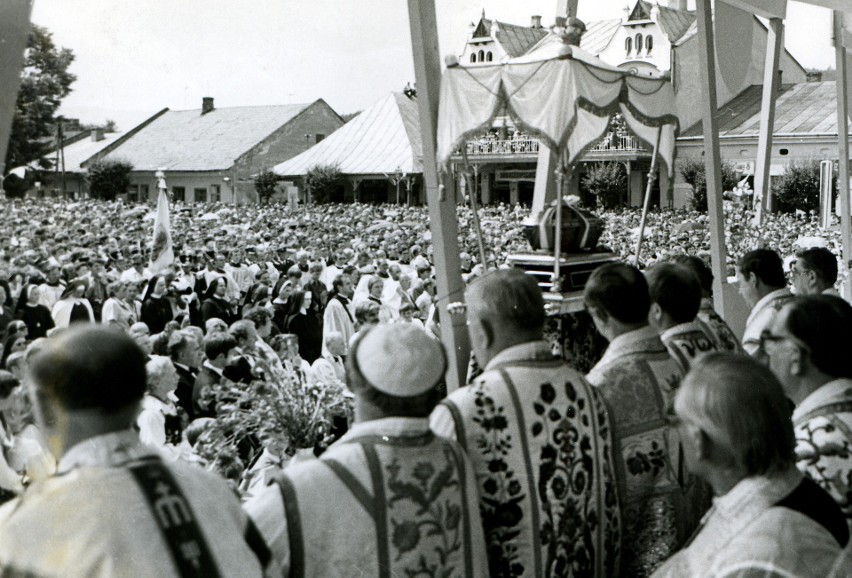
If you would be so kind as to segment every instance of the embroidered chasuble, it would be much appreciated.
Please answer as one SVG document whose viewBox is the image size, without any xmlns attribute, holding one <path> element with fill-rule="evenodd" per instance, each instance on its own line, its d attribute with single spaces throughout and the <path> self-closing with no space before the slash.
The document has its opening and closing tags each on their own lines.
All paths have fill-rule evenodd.
<svg viewBox="0 0 852 578">
<path fill-rule="evenodd" d="M 436 436 L 429 431 L 427 419 L 387 418 L 357 424 L 319 458 L 285 470 L 283 480 L 262 490 L 245 505 L 268 544 L 283 575 L 294 577 L 360 577 L 435 576 L 488 577 L 481 523 L 478 515 L 476 487 L 472 469 L 458 444 Z"/>
<path fill-rule="evenodd" d="M 844 515 L 850 530 L 852 530 L 852 379 L 838 379 L 825 384 L 806 397 L 794 410 L 793 421 L 796 444 L 797 467 L 808 475 L 834 498 Z"/>
<path fill-rule="evenodd" d="M 743 353 L 743 349 L 740 341 L 726 322 L 714 309 L 712 300 L 709 298 L 702 298 L 701 305 L 696 320 L 701 321 L 713 336 L 719 352 Z"/>
<path fill-rule="evenodd" d="M 712 333 L 700 320 L 697 319 L 689 323 L 681 324 L 672 327 L 663 332 L 660 337 L 669 354 L 677 361 L 684 375 L 688 371 L 695 360 L 702 355 L 720 350 Z"/>
<path fill-rule="evenodd" d="M 618 483 L 623 526 L 621 576 L 648 576 L 664 561 L 681 547 L 697 526 L 710 501 L 709 487 L 686 471 L 676 430 L 667 426 L 666 413 L 684 372 L 669 354 L 653 328 L 648 326 L 613 338 L 601 361 L 587 374 L 587 379 L 604 396 L 612 421 Z"/>
<path fill-rule="evenodd" d="M 493 358 L 473 383 L 452 393 L 434 412 L 430 421 L 433 431 L 457 438 L 473 461 L 480 492 L 480 510 L 486 535 L 490 577 L 613 576 L 617 574 L 620 537 L 619 509 L 616 491 L 609 421 L 600 397 L 582 376 L 562 361 L 553 357 L 546 342 L 538 341 L 508 348 Z"/>
</svg>

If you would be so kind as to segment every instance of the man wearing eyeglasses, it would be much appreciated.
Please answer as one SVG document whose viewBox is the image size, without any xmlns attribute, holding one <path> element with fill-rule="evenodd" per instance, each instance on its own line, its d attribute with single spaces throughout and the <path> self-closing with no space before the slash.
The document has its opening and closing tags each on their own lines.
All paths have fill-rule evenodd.
<svg viewBox="0 0 852 578">
<path fill-rule="evenodd" d="M 823 247 L 813 247 L 797 253 L 796 260 L 791 263 L 790 268 L 793 286 L 797 295 L 811 295 L 826 294 L 839 296 L 834 286 L 838 275 L 838 268 L 837 259 L 831 251 Z"/>
<path fill-rule="evenodd" d="M 783 305 L 793 297 L 788 287 L 781 258 L 775 251 L 768 249 L 757 249 L 744 254 L 738 261 L 736 275 L 740 294 L 751 309 L 743 336 L 743 346 L 748 354 L 762 358 L 764 354 L 760 348 L 760 336 L 762 331 L 771 325 Z"/>
<path fill-rule="evenodd" d="M 849 531 L 835 502 L 811 480 L 795 468 L 795 440 L 781 385 L 771 371 L 748 356 L 712 353 L 697 361 L 677 392 L 670 422 L 682 441 L 687 469 L 710 483 L 715 495 L 712 508 L 686 547 L 671 558 L 654 574 L 654 578 L 697 576 L 827 576 L 849 540 Z"/>
<path fill-rule="evenodd" d="M 768 355 L 770 367 L 781 382 L 787 396 L 796 405 L 793 415 L 796 443 L 797 466 L 812 478 L 837 501 L 846 518 L 848 526 L 852 529 L 852 408 L 852 316 L 852 306 L 840 298 L 828 294 L 796 298 L 782 309 L 771 328 L 762 334 L 763 346 Z"/>
</svg>

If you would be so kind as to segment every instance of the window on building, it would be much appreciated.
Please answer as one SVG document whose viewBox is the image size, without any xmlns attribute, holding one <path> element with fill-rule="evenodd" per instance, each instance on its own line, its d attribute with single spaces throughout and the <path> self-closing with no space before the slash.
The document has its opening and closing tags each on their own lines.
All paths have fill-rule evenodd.
<svg viewBox="0 0 852 578">
<path fill-rule="evenodd" d="M 648 54 L 652 53 L 653 45 L 653 36 L 649 35 L 648 35 L 645 40 L 646 49 Z"/>
<path fill-rule="evenodd" d="M 184 202 L 185 200 L 185 187 L 176 187 L 178 186 L 172 188 L 173 201 L 177 201 Z"/>
<path fill-rule="evenodd" d="M 492 62 L 493 60 L 493 55 L 491 51 L 488 51 L 486 54 L 486 61 L 488 62 Z"/>
<path fill-rule="evenodd" d="M 471 53 L 470 58 L 470 62 L 472 63 L 476 63 L 477 61 L 477 57 L 476 53 Z"/>
<path fill-rule="evenodd" d="M 145 184 L 139 186 L 139 199 L 144 202 L 149 200 L 149 185 Z"/>
<path fill-rule="evenodd" d="M 128 187 L 127 198 L 129 202 L 139 202 L 139 185 L 131 185 Z"/>
<path fill-rule="evenodd" d="M 221 188 L 219 184 L 215 184 L 210 186 L 210 202 L 221 202 Z"/>
<path fill-rule="evenodd" d="M 625 50 L 628 55 L 631 53 L 632 49 L 632 38 L 628 36 L 625 40 Z"/>
<path fill-rule="evenodd" d="M 640 32 L 635 35 L 635 40 L 636 52 L 637 54 L 641 52 L 643 48 L 643 36 Z"/>
<path fill-rule="evenodd" d="M 194 202 L 207 202 L 207 188 L 194 188 Z"/>
<path fill-rule="evenodd" d="M 782 156 L 786 156 L 789 154 L 789 150 L 785 148 L 781 148 L 778 153 Z"/>
<path fill-rule="evenodd" d="M 485 58 L 483 49 L 478 52 L 478 58 L 480 62 L 484 62 Z"/>
<path fill-rule="evenodd" d="M 316 133 L 315 136 L 315 143 L 319 143 L 321 141 L 325 138 L 325 135 L 321 133 Z"/>
</svg>

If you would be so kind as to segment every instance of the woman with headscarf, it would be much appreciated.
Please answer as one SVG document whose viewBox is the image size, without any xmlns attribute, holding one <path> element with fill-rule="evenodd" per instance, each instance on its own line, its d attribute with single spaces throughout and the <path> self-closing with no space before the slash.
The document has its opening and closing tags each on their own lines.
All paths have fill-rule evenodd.
<svg viewBox="0 0 852 578">
<path fill-rule="evenodd" d="M 28 337 L 32 340 L 46 337 L 48 331 L 54 328 L 55 324 L 50 310 L 44 305 L 40 303 L 40 289 L 37 285 L 31 284 L 24 286 L 18 301 L 17 317 L 26 324 Z"/>
<path fill-rule="evenodd" d="M 211 280 L 204 297 L 201 307 L 202 322 L 206 324 L 208 320 L 215 318 L 221 319 L 229 326 L 239 319 L 227 298 L 227 280 L 223 277 L 218 277 Z"/>
<path fill-rule="evenodd" d="M 84 278 L 77 278 L 68 283 L 52 310 L 52 316 L 56 327 L 63 328 L 67 327 L 72 323 L 81 322 L 94 323 L 95 319 L 93 310 L 88 300 L 84 297 L 88 287 L 88 281 Z"/>
<path fill-rule="evenodd" d="M 155 275 L 149 281 L 143 296 L 140 321 L 144 322 L 148 327 L 152 335 L 160 333 L 163 331 L 167 323 L 173 319 L 172 305 L 165 295 L 167 290 L 165 277 L 161 275 Z"/>
<path fill-rule="evenodd" d="M 17 333 L 7 336 L 3 343 L 2 354 L 0 358 L 0 369 L 6 369 L 6 364 L 7 360 L 11 354 L 16 352 L 25 351 L 27 347 L 27 336 Z"/>
<path fill-rule="evenodd" d="M 287 326 L 287 331 L 297 336 L 299 341 L 299 354 L 309 365 L 321 356 L 322 344 L 322 321 L 311 307 L 312 292 L 299 289 L 293 292 L 290 298 L 291 304 L 291 313 Z"/>
</svg>

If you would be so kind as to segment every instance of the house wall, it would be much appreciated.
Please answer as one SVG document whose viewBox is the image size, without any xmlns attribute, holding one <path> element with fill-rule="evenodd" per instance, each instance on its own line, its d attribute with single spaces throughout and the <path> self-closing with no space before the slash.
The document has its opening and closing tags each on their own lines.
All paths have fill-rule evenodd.
<svg viewBox="0 0 852 578">
<path fill-rule="evenodd" d="M 619 66 L 625 68 L 636 68 L 640 74 L 644 74 L 654 66 L 658 71 L 668 71 L 671 64 L 671 44 L 656 23 L 651 20 L 644 24 L 635 24 L 618 28 L 607 47 L 598 55 L 603 61 L 614 66 Z M 643 49 L 637 52 L 634 40 L 632 50 L 628 53 L 625 49 L 625 42 L 628 37 L 635 40 L 636 34 L 643 34 Z M 653 38 L 653 48 L 651 52 L 647 51 L 645 40 L 649 35 Z"/>
<path fill-rule="evenodd" d="M 200 202 L 195 193 L 195 189 L 204 189 L 207 196 L 206 201 L 211 202 L 216 186 L 219 186 L 220 201 L 226 203 L 233 203 L 230 185 L 230 181 L 224 181 L 226 177 L 231 179 L 229 171 L 181 172 L 165 172 L 166 185 L 173 196 L 175 187 L 183 187 L 185 191 L 184 203 Z M 157 182 L 154 172 L 142 171 L 134 171 L 130 173 L 131 191 L 136 187 L 142 187 L 147 186 L 148 190 L 147 199 L 138 198 L 139 202 L 156 202 L 158 193 Z"/>
<path fill-rule="evenodd" d="M 830 136 L 819 137 L 774 137 L 771 153 L 770 168 L 770 179 L 783 175 L 786 166 L 792 162 L 815 159 L 820 160 L 835 160 L 839 159 L 837 138 Z M 744 177 L 756 171 L 758 148 L 758 136 L 732 139 L 720 138 L 720 151 L 722 160 L 733 163 Z M 678 141 L 678 155 L 679 159 L 700 158 L 704 149 L 703 139 Z M 683 180 L 676 168 L 674 207 L 679 208 L 687 205 L 691 188 Z"/>
<path fill-rule="evenodd" d="M 464 66 L 477 66 L 481 64 L 488 65 L 498 64 L 508 55 L 497 42 L 492 38 L 481 41 L 472 42 L 470 38 L 465 46 L 463 51 L 459 58 L 459 62 Z M 492 61 L 480 62 L 477 56 L 477 63 L 471 63 L 470 56 L 473 52 L 477 54 L 480 50 L 484 53 L 492 52 Z"/>
<path fill-rule="evenodd" d="M 257 198 L 253 183 L 252 176 L 300 154 L 345 124 L 340 116 L 323 100 L 318 100 L 288 123 L 281 127 L 236 160 L 233 170 L 238 180 L 236 203 L 255 202 Z M 318 139 L 317 135 L 323 135 Z"/>
</svg>

